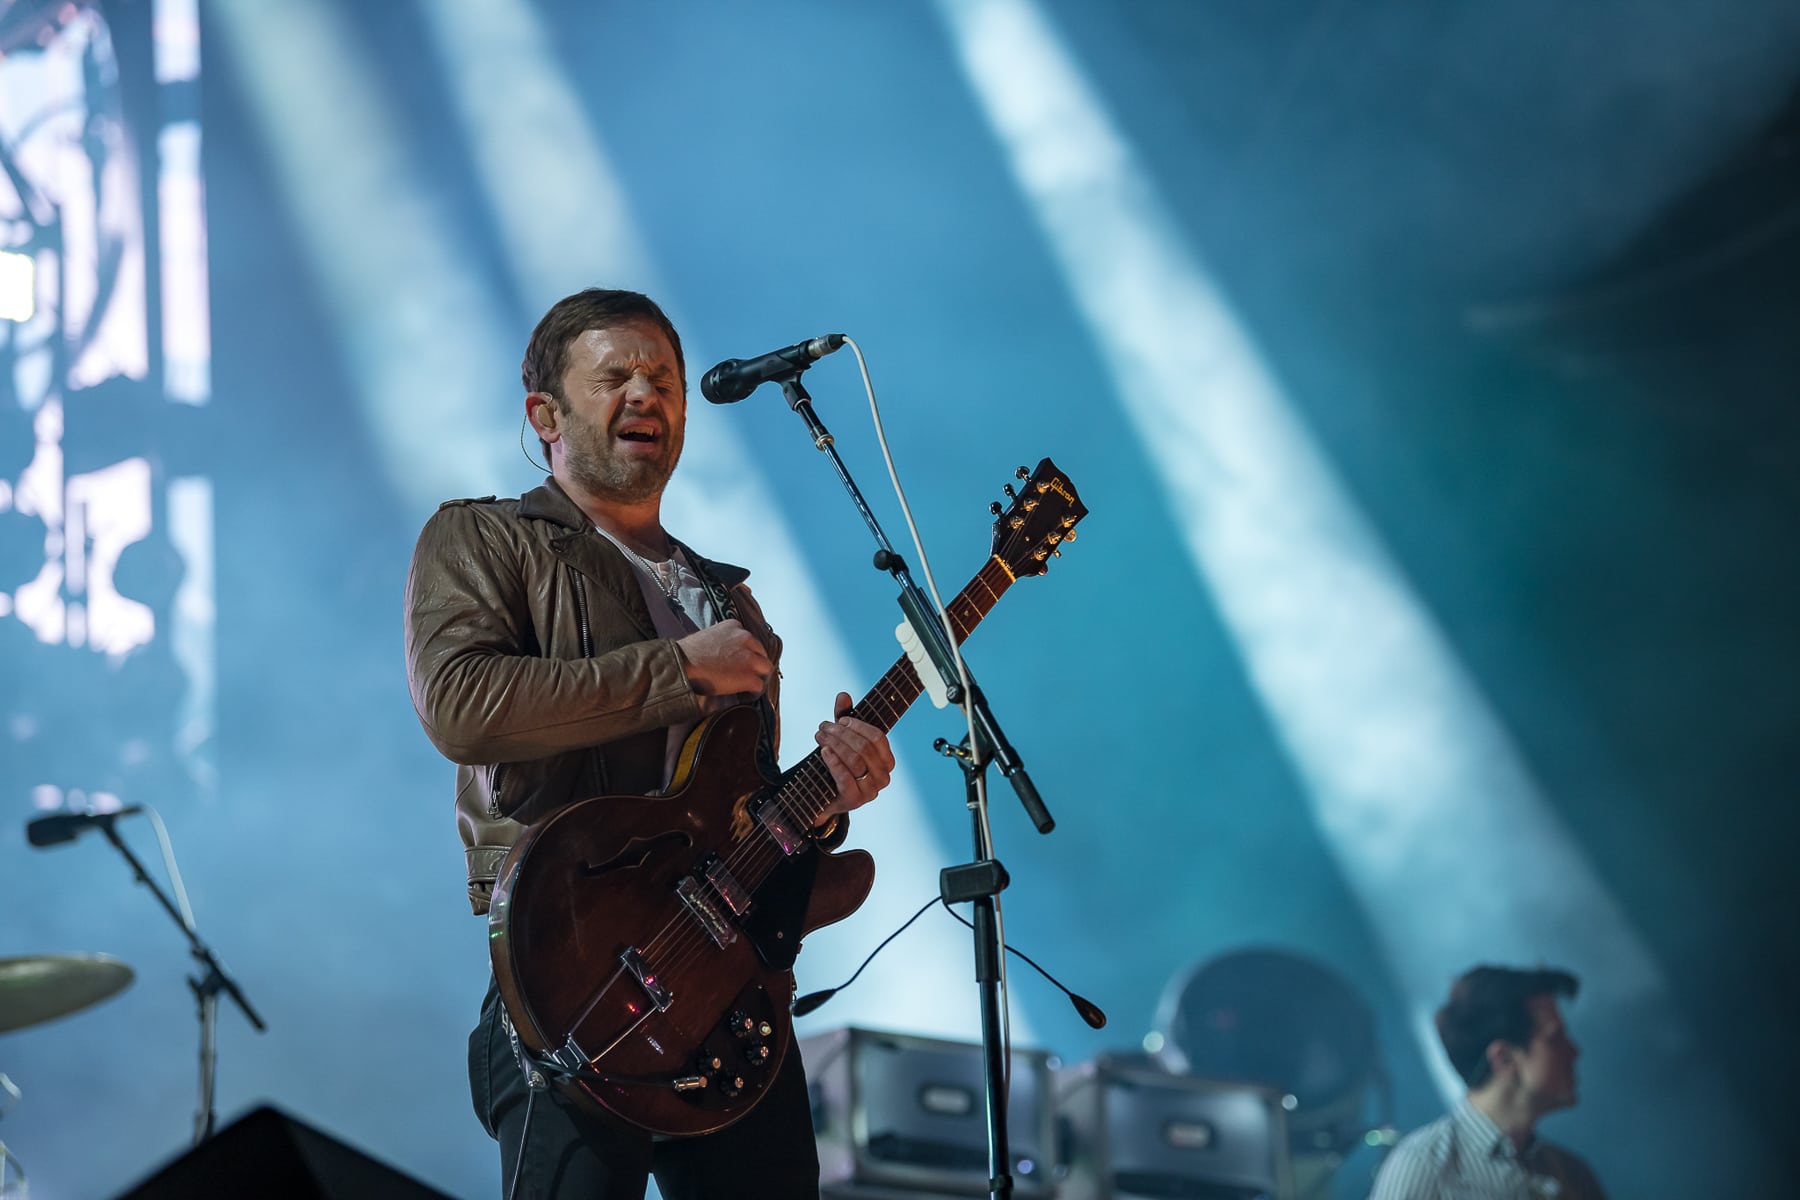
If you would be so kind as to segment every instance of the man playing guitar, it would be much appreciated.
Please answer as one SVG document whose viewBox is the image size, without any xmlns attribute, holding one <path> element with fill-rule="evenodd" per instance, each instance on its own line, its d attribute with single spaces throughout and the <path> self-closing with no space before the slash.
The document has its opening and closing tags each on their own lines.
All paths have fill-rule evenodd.
<svg viewBox="0 0 1800 1200">
<path fill-rule="evenodd" d="M 411 694 L 426 734 L 457 767 L 456 817 L 467 855 L 469 894 L 476 913 L 486 913 L 503 860 L 529 827 L 589 797 L 651 795 L 671 786 L 686 736 L 705 715 L 736 705 L 756 705 L 763 726 L 758 758 L 773 767 L 778 729 L 779 641 L 745 585 L 746 570 L 700 557 L 662 528 L 659 500 L 682 451 L 687 385 L 679 336 L 656 303 L 635 292 L 589 289 L 555 303 L 532 332 L 524 360 L 525 413 L 547 454 L 552 478 L 520 498 L 448 501 L 426 524 L 415 551 L 406 591 L 406 653 Z M 652 1170 L 665 1197 L 818 1195 L 818 1167 L 800 1055 L 789 1053 L 748 1116 L 705 1136 L 660 1139 L 547 1090 L 533 1100 L 499 988 L 491 985 L 470 1042 L 470 1084 L 477 1114 L 501 1148 L 502 1176 L 521 1196 L 640 1199 Z M 835 792 L 810 831 L 827 848 L 842 841 L 849 812 L 873 799 L 888 783 L 895 762 L 884 731 L 851 715 L 850 696 L 838 695 L 835 719 L 821 724 L 814 736 Z"/>
</svg>

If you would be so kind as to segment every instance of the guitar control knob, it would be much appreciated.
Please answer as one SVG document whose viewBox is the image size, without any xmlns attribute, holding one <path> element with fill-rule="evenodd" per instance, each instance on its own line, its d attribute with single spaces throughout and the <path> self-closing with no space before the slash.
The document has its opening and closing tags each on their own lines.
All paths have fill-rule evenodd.
<svg viewBox="0 0 1800 1200">
<path fill-rule="evenodd" d="M 735 1076 L 729 1079 L 722 1080 L 719 1085 L 720 1092 L 728 1099 L 734 1099 L 741 1094 L 745 1086 L 745 1079 L 741 1076 Z"/>
<path fill-rule="evenodd" d="M 772 1035 L 773 1031 L 772 1025 L 767 1021 L 763 1021 L 758 1026 L 757 1032 L 760 1037 L 766 1038 Z"/>
<path fill-rule="evenodd" d="M 755 1019 L 742 1010 L 735 1010 L 727 1017 L 726 1026 L 738 1039 L 748 1037 L 756 1031 L 757 1025 Z"/>
<path fill-rule="evenodd" d="M 752 1067 L 763 1067 L 767 1065 L 771 1057 L 771 1051 L 767 1045 L 759 1043 L 749 1048 L 745 1057 Z"/>
</svg>

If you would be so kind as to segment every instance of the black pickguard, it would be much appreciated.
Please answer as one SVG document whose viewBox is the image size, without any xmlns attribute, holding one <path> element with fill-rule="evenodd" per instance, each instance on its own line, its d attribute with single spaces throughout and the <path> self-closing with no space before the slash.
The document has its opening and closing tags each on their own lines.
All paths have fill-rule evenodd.
<svg viewBox="0 0 1800 1200">
<path fill-rule="evenodd" d="M 798 954 L 803 922 L 818 870 L 819 858 L 816 850 L 809 846 L 779 865 L 757 890 L 754 905 L 739 923 L 764 962 L 771 969 L 786 970 L 792 966 Z"/>
</svg>

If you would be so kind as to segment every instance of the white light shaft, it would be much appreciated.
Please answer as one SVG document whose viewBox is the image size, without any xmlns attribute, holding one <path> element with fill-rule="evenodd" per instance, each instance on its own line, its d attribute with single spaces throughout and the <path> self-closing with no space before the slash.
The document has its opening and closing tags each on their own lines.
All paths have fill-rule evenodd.
<svg viewBox="0 0 1800 1200">
<path fill-rule="evenodd" d="M 512 491 L 532 474 L 517 452 L 517 409 L 504 401 L 518 347 L 502 343 L 498 333 L 509 326 L 458 244 L 462 239 L 439 192 L 425 177 L 376 84 L 380 76 L 346 11 L 329 4 L 265 4 L 250 0 L 223 0 L 214 6 L 219 30 L 241 68 L 241 78 L 340 341 L 346 348 L 362 410 L 394 485 L 421 517 L 446 498 Z M 294 354 L 317 354 L 319 347 L 295 345 Z"/>
</svg>

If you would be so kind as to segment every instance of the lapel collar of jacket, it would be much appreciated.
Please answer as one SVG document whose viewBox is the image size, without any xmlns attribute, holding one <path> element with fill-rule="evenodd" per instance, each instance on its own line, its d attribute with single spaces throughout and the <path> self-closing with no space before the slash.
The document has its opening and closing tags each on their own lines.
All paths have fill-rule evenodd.
<svg viewBox="0 0 1800 1200">
<path fill-rule="evenodd" d="M 646 639 L 657 637 L 636 572 L 610 540 L 596 531 L 588 517 L 551 476 L 543 485 L 521 496 L 518 511 L 522 518 L 543 520 L 563 529 L 550 538 L 549 546 L 553 554 L 595 584 L 624 608 Z M 677 542 L 696 568 L 728 590 L 746 581 L 750 572 L 745 568 L 704 558 L 682 543 Z"/>
<path fill-rule="evenodd" d="M 644 641 L 658 637 L 634 570 L 610 540 L 596 531 L 584 512 L 552 478 L 547 478 L 544 485 L 521 496 L 518 511 L 522 518 L 542 520 L 559 528 L 548 538 L 548 547 L 554 556 L 578 572 L 625 612 Z"/>
<path fill-rule="evenodd" d="M 709 576 L 724 589 L 728 590 L 747 580 L 750 573 L 748 569 L 731 564 L 712 560 L 699 555 L 685 543 L 670 537 L 688 558 L 697 571 Z"/>
</svg>

